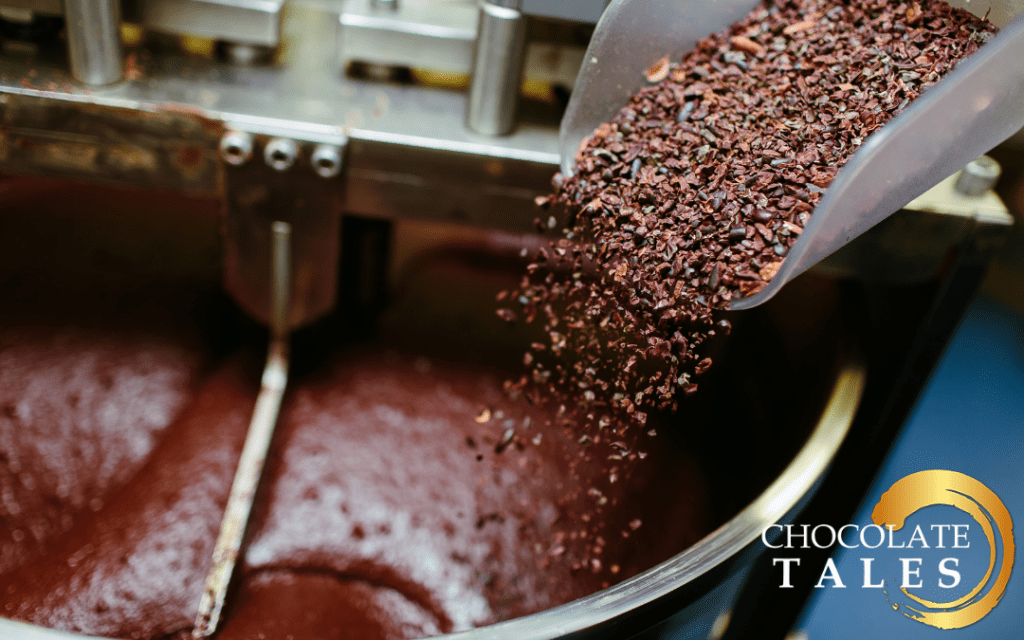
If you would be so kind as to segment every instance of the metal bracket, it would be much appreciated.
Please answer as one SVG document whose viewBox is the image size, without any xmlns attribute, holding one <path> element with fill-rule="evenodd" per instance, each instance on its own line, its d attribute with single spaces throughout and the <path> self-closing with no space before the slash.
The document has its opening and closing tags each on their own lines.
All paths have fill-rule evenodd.
<svg viewBox="0 0 1024 640">
<path fill-rule="evenodd" d="M 343 208 L 343 188 L 339 178 L 348 138 L 340 134 L 333 140 L 299 140 L 270 134 L 231 130 L 222 138 L 221 153 L 225 161 L 224 283 L 227 290 L 245 311 L 261 322 L 271 323 L 272 313 L 266 294 L 271 284 L 272 245 L 271 226 L 276 220 L 290 224 L 293 261 L 293 277 L 287 315 L 287 326 L 292 329 L 308 324 L 329 312 L 335 304 L 340 240 L 340 221 Z"/>
</svg>

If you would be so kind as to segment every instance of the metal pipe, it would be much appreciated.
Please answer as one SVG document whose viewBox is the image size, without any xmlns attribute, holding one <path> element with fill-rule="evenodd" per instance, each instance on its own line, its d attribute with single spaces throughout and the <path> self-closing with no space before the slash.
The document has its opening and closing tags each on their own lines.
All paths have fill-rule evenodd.
<svg viewBox="0 0 1024 640">
<path fill-rule="evenodd" d="M 473 69 L 467 111 L 467 125 L 471 130 L 488 135 L 504 135 L 510 133 L 514 125 L 525 51 L 526 29 L 526 17 L 519 9 L 521 0 L 487 0 L 481 3 L 479 27 L 473 59 Z"/>
<path fill-rule="evenodd" d="M 278 417 L 288 378 L 288 314 L 290 303 L 291 277 L 291 225 L 278 221 L 272 225 L 272 260 L 273 282 L 270 294 L 272 305 L 270 324 L 271 340 L 261 382 L 261 387 L 233 482 L 213 555 L 212 564 L 207 576 L 192 634 L 195 639 L 208 638 L 217 631 L 226 596 L 241 548 L 254 500 Z"/>
<path fill-rule="evenodd" d="M 76 80 L 89 85 L 106 85 L 121 81 L 123 75 L 123 63 L 120 32 L 120 0 L 68 0 L 65 4 L 65 16 L 71 73 Z"/>
</svg>

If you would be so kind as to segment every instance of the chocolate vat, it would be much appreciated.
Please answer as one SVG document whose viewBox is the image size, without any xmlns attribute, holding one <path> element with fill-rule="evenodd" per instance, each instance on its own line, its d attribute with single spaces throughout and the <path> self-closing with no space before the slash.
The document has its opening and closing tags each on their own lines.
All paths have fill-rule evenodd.
<svg viewBox="0 0 1024 640">
<path fill-rule="evenodd" d="M 741 586 L 746 566 L 762 551 L 759 536 L 766 525 L 792 518 L 815 488 L 850 427 L 864 383 L 864 373 L 853 354 L 857 353 L 835 312 L 840 294 L 835 282 L 810 278 L 793 283 L 791 296 L 782 296 L 765 310 L 734 317 L 734 337 L 718 347 L 717 365 L 695 402 L 684 406 L 688 446 L 699 452 L 708 478 L 713 514 L 709 532 L 703 539 L 650 569 L 619 584 L 552 609 L 450 636 L 460 638 L 624 637 L 645 630 L 673 616 L 686 621 L 694 634 L 708 633 Z M 437 335 L 438 327 L 454 327 L 461 342 L 494 340 L 494 332 L 484 327 L 492 321 L 495 284 L 515 278 L 515 261 L 500 256 L 503 242 L 477 235 L 451 246 L 452 231 L 443 231 L 444 241 L 427 250 L 405 251 L 407 267 L 394 266 L 397 293 L 379 322 L 383 331 L 396 330 L 414 343 L 422 335 Z M 17 640 L 67 640 L 86 637 L 0 619 L 0 636 Z M 466 277 L 455 301 L 449 283 L 453 269 L 464 275 L 467 268 L 485 274 L 478 280 Z M 395 253 L 402 256 L 403 237 L 423 237 L 417 230 L 397 229 Z M 508 343 L 505 353 L 515 353 L 517 335 L 502 334 Z M 743 443 L 723 436 L 732 430 L 741 430 Z M 414 326 L 407 321 L 415 310 L 419 316 Z M 810 297 L 812 305 L 800 304 Z"/>
</svg>

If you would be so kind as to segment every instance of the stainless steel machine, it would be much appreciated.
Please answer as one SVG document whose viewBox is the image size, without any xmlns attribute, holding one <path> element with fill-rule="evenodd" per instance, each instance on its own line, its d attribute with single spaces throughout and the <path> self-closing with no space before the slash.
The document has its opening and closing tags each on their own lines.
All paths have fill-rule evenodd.
<svg viewBox="0 0 1024 640">
<path fill-rule="evenodd" d="M 339 299 L 368 301 L 387 283 L 361 241 L 390 234 L 392 222 L 408 220 L 525 233 L 535 229 L 535 197 L 547 194 L 560 161 L 558 124 L 603 0 L 125 0 L 0 0 L 0 171 L 177 191 L 218 199 L 223 203 L 223 286 L 243 310 L 282 333 L 310 325 L 336 308 Z M 998 174 L 983 162 L 944 182 L 818 266 L 809 276 L 833 281 L 843 293 L 839 310 L 856 340 L 858 354 L 837 378 L 828 409 L 800 452 L 761 496 L 719 532 L 645 575 L 564 607 L 471 633 L 466 637 L 621 637 L 647 631 L 653 637 L 681 624 L 706 637 L 784 637 L 807 593 L 789 592 L 773 602 L 752 596 L 770 568 L 757 564 L 759 528 L 778 519 L 800 517 L 815 522 L 844 522 L 856 507 L 1012 221 L 991 187 Z M 282 229 L 287 229 L 290 256 L 288 300 L 273 308 L 271 292 L 280 278 Z M 56 640 L 71 635 L 0 621 L 0 635 L 21 640 Z"/>
<path fill-rule="evenodd" d="M 228 203 L 225 284 L 245 308 L 265 320 L 269 235 L 255 229 L 268 209 L 290 208 L 300 196 L 310 212 L 294 230 L 297 267 L 336 263 L 337 247 L 333 242 L 341 213 L 379 218 L 414 217 L 516 230 L 532 228 L 532 198 L 545 192 L 557 160 L 558 92 L 569 88 L 581 62 L 589 25 L 600 16 L 601 2 L 527 3 L 520 7 L 465 2 L 209 3 L 140 3 L 120 9 L 115 2 L 82 8 L 88 18 L 73 15 L 79 5 L 69 3 L 64 40 L 55 31 L 53 13 L 62 14 L 60 3 L 4 7 L 8 33 L 3 71 L 4 121 L 8 125 L 2 162 L 3 169 L 175 189 L 220 196 Z M 296 285 L 292 323 L 298 326 L 321 315 L 332 305 L 333 277 L 320 268 L 316 279 Z M 543 98 L 516 111 L 521 77 Z M 124 34 L 142 39 L 136 48 L 123 44 Z M 266 185 L 265 193 L 253 198 L 252 185 Z M 405 74 L 407 82 L 386 81 L 393 74 Z"/>
</svg>

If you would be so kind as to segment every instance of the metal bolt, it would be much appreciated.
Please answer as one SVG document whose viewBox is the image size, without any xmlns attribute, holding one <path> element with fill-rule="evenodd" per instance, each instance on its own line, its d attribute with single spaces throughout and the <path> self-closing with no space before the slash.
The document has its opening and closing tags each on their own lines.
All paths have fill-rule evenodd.
<svg viewBox="0 0 1024 640">
<path fill-rule="evenodd" d="M 259 48 L 253 45 L 242 43 L 229 43 L 225 49 L 225 53 L 228 60 L 235 65 L 244 66 L 252 66 L 260 54 Z"/>
<path fill-rule="evenodd" d="M 314 170 L 317 174 L 324 178 L 333 178 L 340 174 L 342 166 L 342 151 L 339 146 L 327 144 L 319 144 L 314 150 L 311 157 L 311 163 Z"/>
<path fill-rule="evenodd" d="M 294 163 L 298 156 L 298 147 L 294 140 L 286 138 L 273 138 L 267 144 L 264 151 L 264 157 L 267 164 L 276 170 L 280 171 L 284 171 L 290 168 Z"/>
<path fill-rule="evenodd" d="M 967 164 L 958 176 L 955 185 L 955 190 L 964 195 L 972 197 L 977 197 L 985 194 L 995 185 L 1001 173 L 1001 167 L 995 160 L 987 156 L 982 156 Z"/>
<path fill-rule="evenodd" d="M 233 166 L 240 166 L 244 164 L 252 157 L 253 147 L 254 145 L 252 136 L 248 133 L 239 131 L 228 131 L 222 136 L 219 146 L 220 155 L 224 161 Z"/>
</svg>

